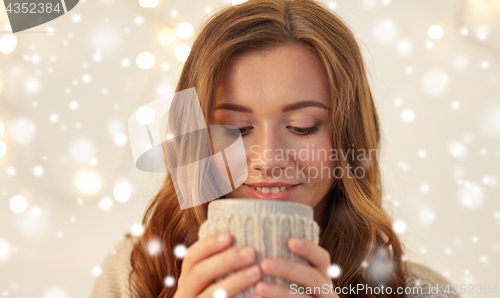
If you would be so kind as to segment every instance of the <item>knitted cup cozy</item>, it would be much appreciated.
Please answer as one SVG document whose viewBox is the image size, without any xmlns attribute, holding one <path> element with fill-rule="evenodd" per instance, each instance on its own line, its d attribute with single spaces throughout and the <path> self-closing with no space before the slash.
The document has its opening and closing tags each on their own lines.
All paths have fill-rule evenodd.
<svg viewBox="0 0 500 298">
<path fill-rule="evenodd" d="M 249 266 L 258 265 L 265 257 L 277 257 L 287 259 L 308 265 L 308 261 L 290 252 L 287 246 L 287 239 L 292 238 L 305 238 L 316 244 L 319 244 L 319 227 L 313 219 L 313 209 L 309 206 L 302 204 L 291 202 L 251 199 L 219 199 L 209 202 L 207 220 L 199 227 L 199 239 L 218 233 L 229 232 L 233 237 L 232 246 L 249 246 L 255 248 L 257 255 L 256 261 Z M 289 281 L 271 276 L 263 275 L 262 280 L 267 282 L 280 284 L 288 288 L 292 285 Z M 233 298 L 248 298 L 256 294 L 255 286 L 251 286 Z M 217 282 L 234 273 L 234 271 L 213 281 Z"/>
</svg>

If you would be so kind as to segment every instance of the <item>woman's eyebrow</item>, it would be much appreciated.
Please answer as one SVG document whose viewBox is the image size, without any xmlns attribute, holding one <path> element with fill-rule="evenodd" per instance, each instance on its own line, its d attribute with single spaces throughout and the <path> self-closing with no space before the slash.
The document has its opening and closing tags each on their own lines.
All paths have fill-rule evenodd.
<svg viewBox="0 0 500 298">
<path fill-rule="evenodd" d="M 283 107 L 282 112 L 286 112 L 303 108 L 308 107 L 317 107 L 329 110 L 327 106 L 322 103 L 315 101 L 300 101 L 302 102 L 298 102 L 290 104 L 289 104 Z M 240 112 L 248 113 L 252 113 L 252 111 L 249 107 L 237 104 L 227 103 L 223 103 L 218 105 L 214 108 L 214 112 L 216 110 L 222 109 Z"/>
<path fill-rule="evenodd" d="M 322 103 L 315 101 L 300 101 L 302 102 L 298 102 L 287 105 L 284 108 L 283 106 L 282 112 L 286 112 L 299 109 L 301 108 L 310 107 L 318 107 L 323 108 L 327 110 L 329 110 L 331 109 Z"/>
<path fill-rule="evenodd" d="M 230 110 L 232 111 L 243 112 L 252 113 L 252 110 L 249 108 L 245 106 L 236 104 L 226 103 L 225 103 L 217 105 L 214 109 L 214 111 L 220 109 Z"/>
</svg>

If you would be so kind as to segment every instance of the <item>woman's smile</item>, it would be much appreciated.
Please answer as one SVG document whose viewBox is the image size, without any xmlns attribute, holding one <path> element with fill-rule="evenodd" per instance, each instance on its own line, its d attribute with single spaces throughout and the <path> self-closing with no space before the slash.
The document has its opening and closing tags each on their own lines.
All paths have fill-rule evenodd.
<svg viewBox="0 0 500 298">
<path fill-rule="evenodd" d="M 249 192 L 249 196 L 256 199 L 279 200 L 288 200 L 300 185 L 301 184 L 295 184 L 279 182 L 266 183 L 263 182 L 259 183 L 244 184 L 245 192 Z"/>
</svg>

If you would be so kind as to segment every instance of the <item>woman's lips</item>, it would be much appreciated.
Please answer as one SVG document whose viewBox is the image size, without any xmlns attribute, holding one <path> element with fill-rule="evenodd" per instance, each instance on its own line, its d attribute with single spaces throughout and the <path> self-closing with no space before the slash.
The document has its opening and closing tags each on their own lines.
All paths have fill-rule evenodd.
<svg viewBox="0 0 500 298">
<path fill-rule="evenodd" d="M 296 189 L 298 185 L 289 186 L 283 191 L 276 193 L 264 193 L 255 189 L 254 187 L 244 184 L 244 185 L 250 193 L 252 197 L 257 199 L 278 200 L 285 200 L 289 199 L 292 194 Z"/>
</svg>

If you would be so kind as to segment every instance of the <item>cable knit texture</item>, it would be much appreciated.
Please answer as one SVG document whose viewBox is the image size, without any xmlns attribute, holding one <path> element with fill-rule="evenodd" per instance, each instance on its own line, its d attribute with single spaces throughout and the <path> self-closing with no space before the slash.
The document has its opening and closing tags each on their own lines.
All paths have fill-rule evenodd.
<svg viewBox="0 0 500 298">
<path fill-rule="evenodd" d="M 130 257 L 134 246 L 138 238 L 136 237 L 127 237 L 119 242 L 106 256 L 101 265 L 102 272 L 95 281 L 93 291 L 92 289 L 91 298 L 137 298 L 141 297 L 137 288 L 136 283 L 132 282 L 132 294 L 129 289 L 129 275 L 131 271 Z"/>
<path fill-rule="evenodd" d="M 201 239 L 214 234 L 225 232 L 229 232 L 233 237 L 233 241 L 232 246 L 248 246 L 252 247 L 256 250 L 257 258 L 250 266 L 260 263 L 265 257 L 277 257 L 287 259 L 301 263 L 308 264 L 307 260 L 291 253 L 287 247 L 287 241 L 290 237 L 307 239 L 318 245 L 319 241 L 319 228 L 316 222 L 303 216 L 296 214 L 270 213 L 239 213 L 241 214 L 223 215 L 208 219 L 200 226 L 199 233 L 199 238 Z M 280 284 L 289 289 L 291 283 L 283 279 L 266 275 L 262 276 L 263 281 Z M 249 298 L 256 294 L 255 286 L 251 286 L 233 298 Z M 214 281 L 214 283 L 234 273 L 232 272 Z"/>
<path fill-rule="evenodd" d="M 137 238 L 126 238 L 119 242 L 105 257 L 101 265 L 102 273 L 95 281 L 90 298 L 140 298 L 139 292 L 137 287 L 132 281 L 132 294 L 129 290 L 129 281 L 128 277 L 131 271 L 130 260 L 130 255 Z M 440 274 L 426 266 L 412 262 L 405 262 L 410 266 L 406 275 L 407 283 L 407 287 L 417 287 L 417 290 L 405 297 L 407 298 L 463 298 L 458 294 L 452 294 L 452 283 Z M 432 288 L 438 286 L 438 293 L 429 293 L 429 284 Z M 443 292 L 448 284 L 449 286 L 450 293 Z"/>
</svg>

